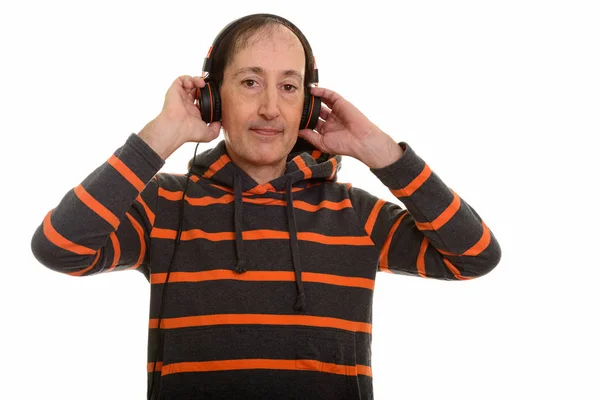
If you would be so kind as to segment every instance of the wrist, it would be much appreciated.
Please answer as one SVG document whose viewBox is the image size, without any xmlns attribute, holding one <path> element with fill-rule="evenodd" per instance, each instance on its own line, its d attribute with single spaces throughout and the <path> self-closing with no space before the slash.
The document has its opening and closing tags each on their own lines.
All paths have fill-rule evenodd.
<svg viewBox="0 0 600 400">
<path fill-rule="evenodd" d="M 164 160 L 165 160 L 179 147 L 174 140 L 176 136 L 173 129 L 173 124 L 160 115 L 148 123 L 144 127 L 137 135 L 143 140 Z"/>
<path fill-rule="evenodd" d="M 381 132 L 376 140 L 371 140 L 371 146 L 365 146 L 362 156 L 359 159 L 371 169 L 378 169 L 386 167 L 394 163 L 403 155 L 404 151 L 396 141 L 388 135 L 383 132 Z"/>
</svg>

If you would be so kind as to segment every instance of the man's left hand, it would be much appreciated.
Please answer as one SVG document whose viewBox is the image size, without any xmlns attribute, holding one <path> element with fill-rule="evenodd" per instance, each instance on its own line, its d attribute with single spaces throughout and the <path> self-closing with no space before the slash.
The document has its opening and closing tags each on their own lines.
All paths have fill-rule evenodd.
<svg viewBox="0 0 600 400">
<path fill-rule="evenodd" d="M 395 140 L 382 131 L 353 105 L 336 92 L 320 87 L 311 87 L 311 94 L 321 97 L 321 107 L 320 118 L 314 130 L 304 129 L 299 131 L 299 135 L 321 151 L 329 154 L 346 155 L 353 157 L 361 161 L 371 168 L 382 168 L 398 160 L 404 152 Z"/>
</svg>

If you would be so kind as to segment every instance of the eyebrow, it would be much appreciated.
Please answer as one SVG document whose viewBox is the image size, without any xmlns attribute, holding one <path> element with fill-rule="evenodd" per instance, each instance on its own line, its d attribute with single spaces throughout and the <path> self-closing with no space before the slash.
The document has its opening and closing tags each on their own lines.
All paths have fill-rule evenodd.
<svg viewBox="0 0 600 400">
<path fill-rule="evenodd" d="M 252 72 L 260 75 L 264 75 L 265 72 L 263 68 L 259 67 L 244 67 L 237 70 L 234 75 L 234 78 L 238 76 L 240 74 L 247 72 Z M 298 78 L 301 81 L 303 81 L 303 77 L 301 73 L 299 71 L 295 70 L 287 70 L 283 71 L 283 76 L 290 76 Z"/>
</svg>

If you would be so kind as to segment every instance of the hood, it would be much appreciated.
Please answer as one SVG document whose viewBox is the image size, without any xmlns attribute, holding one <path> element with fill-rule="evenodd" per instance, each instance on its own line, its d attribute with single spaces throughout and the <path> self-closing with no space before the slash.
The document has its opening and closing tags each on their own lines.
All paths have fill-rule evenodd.
<svg viewBox="0 0 600 400">
<path fill-rule="evenodd" d="M 232 223 L 235 234 L 236 262 L 232 269 L 240 274 L 246 271 L 246 255 L 244 251 L 244 242 L 242 234 L 243 194 L 260 195 L 270 192 L 285 193 L 285 202 L 291 257 L 295 276 L 297 295 L 294 310 L 299 313 L 306 313 L 308 301 L 305 295 L 302 282 L 302 276 L 301 257 L 298 244 L 296 218 L 293 203 L 294 184 L 298 188 L 303 188 L 312 183 L 337 180 L 337 174 L 341 167 L 341 156 L 328 154 L 306 147 L 296 146 L 288 156 L 284 174 L 262 185 L 258 183 L 232 162 L 227 153 L 224 140 L 222 140 L 214 148 L 207 150 L 191 159 L 188 165 L 188 176 L 195 175 L 201 178 L 209 179 L 212 183 L 233 191 L 234 195 L 234 219 Z"/>
</svg>

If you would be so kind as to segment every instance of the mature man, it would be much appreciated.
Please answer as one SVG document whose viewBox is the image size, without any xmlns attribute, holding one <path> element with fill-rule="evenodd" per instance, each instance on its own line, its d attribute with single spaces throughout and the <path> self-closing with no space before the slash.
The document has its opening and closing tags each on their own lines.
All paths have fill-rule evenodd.
<svg viewBox="0 0 600 400">
<path fill-rule="evenodd" d="M 32 238 L 32 249 L 38 260 L 50 269 L 77 276 L 129 269 L 139 269 L 152 284 L 148 344 L 149 398 L 266 399 L 373 399 L 371 364 L 371 312 L 375 275 L 379 271 L 450 280 L 469 279 L 484 275 L 500 263 L 500 245 L 478 214 L 437 176 L 406 142 L 397 143 L 337 93 L 309 85 L 317 80 L 312 51 L 300 30 L 283 18 L 262 14 L 245 17 L 228 26 L 213 46 L 210 72 L 204 77 L 180 76 L 168 90 L 162 111 L 137 134 L 131 134 L 122 147 L 63 198 L 59 205 L 50 211 Z M 361 160 L 404 205 L 406 209 L 336 180 L 342 154 Z M 185 142 L 209 142 L 217 138 L 222 127 L 225 139 L 190 161 L 187 176 L 158 173 L 167 158 Z M 317 102 L 322 102 L 314 127 L 303 130 Z M 311 152 L 298 148 L 300 139 L 315 147 Z M 196 104 L 205 94 L 209 105 Z"/>
</svg>

